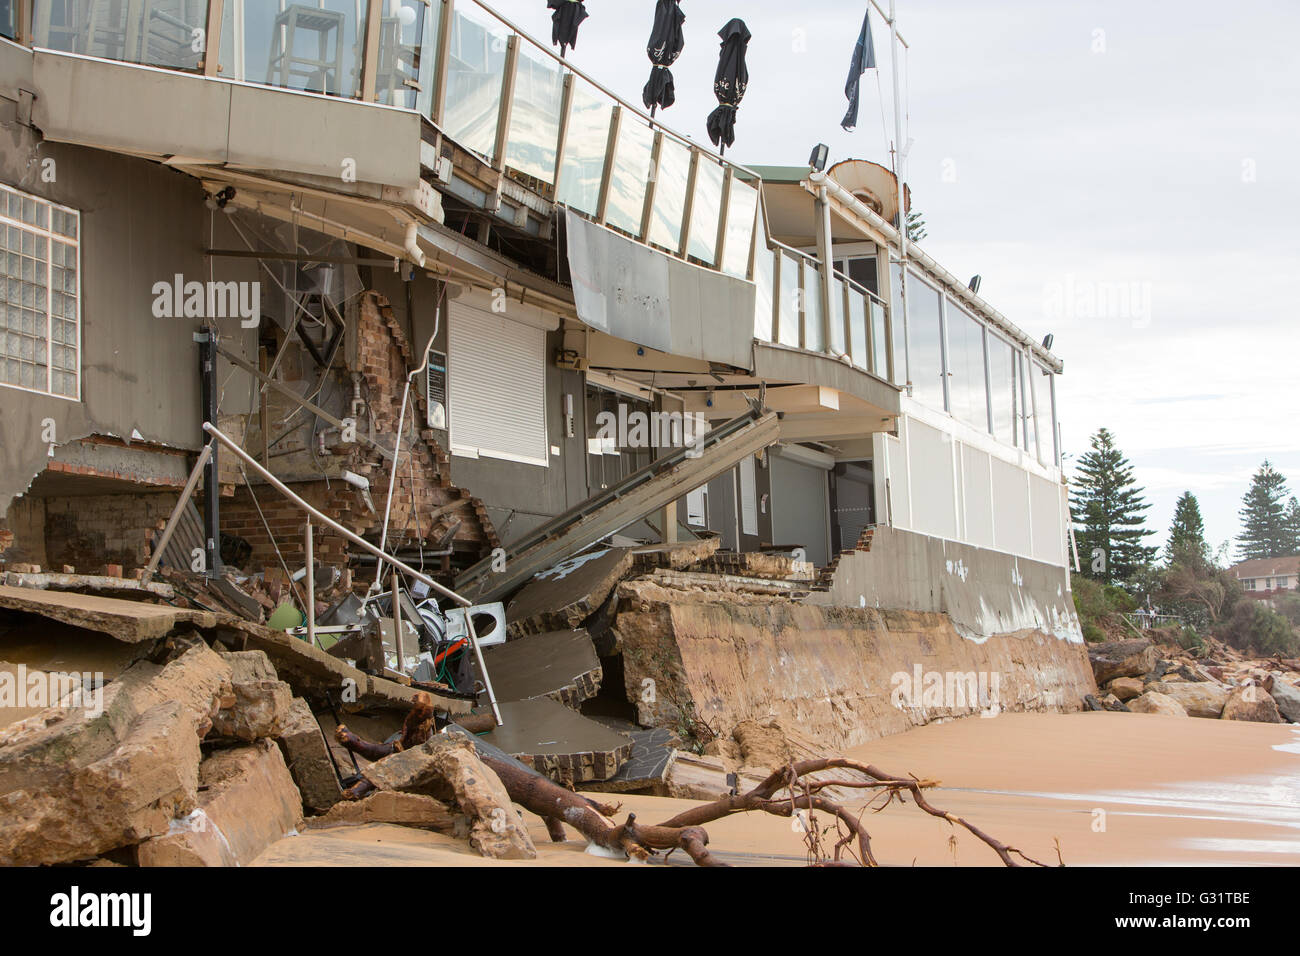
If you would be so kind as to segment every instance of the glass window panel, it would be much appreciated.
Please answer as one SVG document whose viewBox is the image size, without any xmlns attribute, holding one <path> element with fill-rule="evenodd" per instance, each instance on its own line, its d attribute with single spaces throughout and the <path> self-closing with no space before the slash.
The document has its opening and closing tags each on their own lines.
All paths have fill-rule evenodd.
<svg viewBox="0 0 1300 956">
<path fill-rule="evenodd" d="M 0 35 L 12 39 L 16 37 L 16 0 L 0 0 Z"/>
<path fill-rule="evenodd" d="M 12 276 L 0 277 L 0 367 L 0 383 L 75 397 L 79 386 L 78 369 L 75 281 L 78 250 L 74 245 L 50 239 L 33 231 L 52 227 L 69 234 L 76 234 L 78 214 L 0 185 L 0 214 L 7 220 L 0 222 L 0 267 Z M 68 378 L 58 380 L 57 390 L 48 370 L 51 364 L 61 367 Z"/>
<path fill-rule="evenodd" d="M 901 302 L 902 276 L 901 264 L 890 263 L 890 307 L 893 324 L 893 347 L 894 351 L 895 385 L 905 386 L 908 380 L 909 371 L 906 351 L 904 347 L 906 332 Z"/>
<path fill-rule="evenodd" d="M 834 278 L 832 282 L 830 298 L 830 314 L 829 327 L 830 347 L 831 351 L 837 354 L 844 354 L 848 352 L 845 341 L 845 304 L 846 284 L 843 279 Z"/>
<path fill-rule="evenodd" d="M 558 62 L 533 51 L 525 45 L 520 48 L 516 73 L 515 86 L 505 164 L 523 173 L 548 184 L 554 183 L 557 145 L 563 90 L 562 73 Z"/>
<path fill-rule="evenodd" d="M 303 3 L 288 4 L 283 10 L 271 3 L 234 0 L 224 5 L 221 45 L 218 53 L 223 77 L 268 85 L 353 98 L 360 94 L 361 51 L 369 0 L 320 0 L 311 6 Z"/>
<path fill-rule="evenodd" d="M 1017 404 L 1015 388 L 1015 352 L 1011 345 L 995 335 L 990 335 L 988 340 L 989 356 L 989 367 L 993 420 L 993 433 L 997 439 L 1010 445 L 1017 445 L 1016 432 L 1016 418 Z"/>
<path fill-rule="evenodd" d="M 722 269 L 729 274 L 741 278 L 748 278 L 758 202 L 758 190 L 734 176 L 731 183 Z"/>
<path fill-rule="evenodd" d="M 874 374 L 878 377 L 887 381 L 889 377 L 888 354 L 889 343 L 886 310 L 883 304 L 869 298 L 867 302 L 870 313 L 872 334 L 872 347 L 874 366 Z M 895 369 L 895 380 L 900 375 Z"/>
<path fill-rule="evenodd" d="M 913 395 L 919 401 L 935 409 L 944 410 L 943 367 L 940 302 L 940 293 L 909 271 L 907 290 L 908 327 Z"/>
<path fill-rule="evenodd" d="M 491 159 L 495 147 L 509 35 L 504 26 L 471 4 L 458 4 L 452 21 L 447 78 L 448 87 L 444 108 L 446 133 L 462 145 Z"/>
<path fill-rule="evenodd" d="M 692 212 L 688 255 L 710 265 L 715 263 L 724 178 L 724 171 L 721 165 L 701 155 L 698 164 Z"/>
<path fill-rule="evenodd" d="M 849 288 L 849 313 L 851 356 L 854 364 L 863 369 L 868 369 L 867 301 L 866 297 L 857 289 Z"/>
<path fill-rule="evenodd" d="M 376 97 L 378 102 L 408 109 L 418 109 L 427 116 L 431 102 L 432 70 L 439 17 L 429 9 L 424 0 L 382 0 L 383 4 L 376 71 Z"/>
<path fill-rule="evenodd" d="M 799 327 L 800 321 L 800 302 L 802 295 L 800 291 L 800 267 L 798 258 L 780 250 L 780 279 L 778 317 L 778 340 L 780 344 L 798 347 L 800 343 Z"/>
<path fill-rule="evenodd" d="M 583 81 L 578 81 L 573 93 L 562 170 L 562 177 L 556 201 L 593 216 L 597 211 L 612 111 L 612 102 Z"/>
<path fill-rule="evenodd" d="M 1035 361 L 1027 363 L 1029 373 L 1028 380 L 1030 391 L 1030 399 L 1026 409 L 1029 419 L 1029 435 L 1027 448 L 1030 453 L 1036 455 L 1040 463 L 1047 463 L 1052 457 L 1051 437 L 1048 431 L 1050 416 L 1050 409 L 1043 369 Z"/>
<path fill-rule="evenodd" d="M 172 69 L 197 70 L 203 57 L 202 39 L 207 17 L 207 0 L 142 0 L 128 4 L 120 0 L 42 0 L 34 20 L 37 45 L 57 50 Z M 13 0 L 0 0 L 0 33 L 6 16 L 12 17 Z"/>
<path fill-rule="evenodd" d="M 658 167 L 655 173 L 656 185 L 649 241 L 676 253 L 680 245 L 682 221 L 692 153 L 688 147 L 665 135 L 662 141 Z"/>
<path fill-rule="evenodd" d="M 974 317 L 949 299 L 946 306 L 949 353 L 950 395 L 953 416 L 983 431 L 988 431 L 987 389 L 985 384 L 984 363 L 983 327 Z"/>
<path fill-rule="evenodd" d="M 646 123 L 625 112 L 622 118 L 607 209 L 606 222 L 639 238 L 652 154 L 654 133 Z"/>
<path fill-rule="evenodd" d="M 826 347 L 823 319 L 822 281 L 821 272 L 811 260 L 803 259 L 802 263 L 804 283 L 804 347 L 810 351 L 823 352 Z"/>
<path fill-rule="evenodd" d="M 754 260 L 754 281 L 756 288 L 756 297 L 754 327 L 754 335 L 756 339 L 767 342 L 772 340 L 774 309 L 773 288 L 775 265 L 774 253 L 762 242 L 756 252 Z"/>
</svg>

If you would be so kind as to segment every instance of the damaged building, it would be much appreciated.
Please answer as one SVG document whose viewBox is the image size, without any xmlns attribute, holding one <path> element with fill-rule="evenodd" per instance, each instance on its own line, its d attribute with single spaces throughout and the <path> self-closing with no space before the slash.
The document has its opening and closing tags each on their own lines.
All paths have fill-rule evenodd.
<svg viewBox="0 0 1300 956">
<path fill-rule="evenodd" d="M 1068 514 L 1055 407 L 1061 360 L 897 233 L 899 185 L 886 167 L 854 159 L 826 169 L 742 167 L 675 133 L 474 0 L 245 5 L 241 0 L 17 0 L 0 24 L 0 586 L 1 660 L 43 667 L 33 622 L 46 622 L 79 643 L 112 643 L 117 674 L 154 659 L 183 633 L 185 653 L 264 654 L 226 667 L 274 670 L 243 681 L 287 681 L 320 778 L 295 780 L 311 814 L 329 811 L 365 766 L 331 739 L 340 721 L 379 740 L 398 734 L 422 691 L 432 694 L 440 724 L 456 720 L 531 769 L 580 788 L 715 793 L 748 725 L 775 721 L 824 747 L 845 747 L 942 717 L 1000 709 L 1076 709 L 1095 688 L 1070 596 Z M 1000 674 L 999 699 L 899 706 L 890 677 L 914 669 Z M 227 737 L 285 740 L 283 728 Z"/>
</svg>

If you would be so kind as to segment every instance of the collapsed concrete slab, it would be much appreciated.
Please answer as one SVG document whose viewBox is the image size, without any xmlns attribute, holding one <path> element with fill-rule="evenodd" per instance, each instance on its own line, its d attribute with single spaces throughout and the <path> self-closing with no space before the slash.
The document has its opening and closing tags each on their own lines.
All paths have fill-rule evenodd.
<svg viewBox="0 0 1300 956">
<path fill-rule="evenodd" d="M 296 697 L 290 704 L 287 719 L 277 738 L 286 762 L 306 808 L 317 813 L 324 813 L 339 803 L 343 798 L 342 788 L 322 730 L 306 701 Z"/>
<path fill-rule="evenodd" d="M 535 635 L 484 650 L 484 659 L 499 701 L 512 701 L 548 697 L 575 710 L 582 702 L 596 695 L 601 685 L 602 669 L 590 636 L 583 628 Z"/>
<path fill-rule="evenodd" d="M 289 683 L 298 695 L 328 697 L 347 713 L 374 708 L 388 708 L 405 711 L 413 707 L 419 690 L 383 678 L 370 675 L 292 635 L 246 622 L 226 621 L 220 633 L 224 644 L 244 650 L 260 650 L 266 654 L 281 679 Z M 469 713 L 473 705 L 472 696 L 430 691 L 437 711 L 453 717 Z"/>
<path fill-rule="evenodd" d="M 157 640 L 186 625 L 201 629 L 212 628 L 217 622 L 217 616 L 210 612 L 179 609 L 164 605 L 147 604 L 134 601 L 65 592 L 53 592 L 0 585 L 0 608 L 33 614 L 101 633 L 124 643 L 138 643 Z"/>
<path fill-rule="evenodd" d="M 938 719 L 1007 710 L 1077 710 L 1082 697 L 1097 692 L 1083 645 L 1032 629 L 977 641 L 960 636 L 947 614 L 824 606 L 745 594 L 667 589 L 644 579 L 620 584 L 620 611 L 615 628 L 623 655 L 625 688 L 643 726 L 665 726 L 702 743 L 746 720 L 775 718 L 801 730 L 827 748 L 849 747 Z"/>
<path fill-rule="evenodd" d="M 565 561 L 535 576 L 510 603 L 507 609 L 509 637 L 515 639 L 526 635 L 576 628 L 599 609 L 616 586 L 629 572 L 633 563 L 632 549 L 612 548 L 588 552 Z"/>
<path fill-rule="evenodd" d="M 203 791 L 195 810 L 172 821 L 169 832 L 143 842 L 136 854 L 140 866 L 240 866 L 249 864 L 269 846 L 296 830 L 302 821 L 302 800 L 277 747 L 270 741 L 262 740 L 250 745 L 215 752 L 201 763 L 200 778 Z"/>
<path fill-rule="evenodd" d="M 632 740 L 548 698 L 543 697 L 525 701 L 507 702 L 500 704 L 503 725 L 495 728 L 482 738 L 541 774 L 562 782 L 576 784 L 608 779 L 614 776 L 632 754 Z"/>
<path fill-rule="evenodd" d="M 634 567 L 639 571 L 647 571 L 656 568 L 664 568 L 683 570 L 707 559 L 719 550 L 722 540 L 718 537 L 711 536 L 686 541 L 642 546 L 633 549 Z"/>
<path fill-rule="evenodd" d="M 605 780 L 585 782 L 582 786 L 589 791 L 618 793 L 647 790 L 662 795 L 668 795 L 668 783 L 681 743 L 675 734 L 663 728 L 631 732 L 632 747 L 629 758 L 615 775 Z"/>
</svg>

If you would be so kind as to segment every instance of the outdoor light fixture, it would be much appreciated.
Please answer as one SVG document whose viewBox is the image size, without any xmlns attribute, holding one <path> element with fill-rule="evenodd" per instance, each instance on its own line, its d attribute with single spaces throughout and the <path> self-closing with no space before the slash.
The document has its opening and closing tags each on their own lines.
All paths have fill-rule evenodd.
<svg viewBox="0 0 1300 956">
<path fill-rule="evenodd" d="M 968 285 L 970 291 L 975 294 L 978 294 L 982 279 L 982 275 L 974 275 L 971 279 Z"/>
<path fill-rule="evenodd" d="M 1051 351 L 1054 341 L 1054 334 L 1047 334 L 1042 343 L 1042 346 L 1045 351 Z"/>
<path fill-rule="evenodd" d="M 232 186 L 228 186 L 223 189 L 214 195 L 209 195 L 204 204 L 211 210 L 222 210 L 232 214 L 233 209 L 227 209 L 228 204 L 234 199 L 236 192 Z"/>
<path fill-rule="evenodd" d="M 825 144 L 818 144 L 813 150 L 809 160 L 809 164 L 815 172 L 822 172 L 825 170 L 829 154 L 829 147 Z"/>
</svg>

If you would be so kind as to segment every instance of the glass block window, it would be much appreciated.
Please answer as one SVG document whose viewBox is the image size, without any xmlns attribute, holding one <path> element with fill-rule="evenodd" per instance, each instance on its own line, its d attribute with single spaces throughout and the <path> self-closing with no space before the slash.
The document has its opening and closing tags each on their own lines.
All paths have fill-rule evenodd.
<svg viewBox="0 0 1300 956">
<path fill-rule="evenodd" d="M 0 184 L 0 384 L 77 400 L 80 396 L 79 216 L 77 212 Z"/>
</svg>

